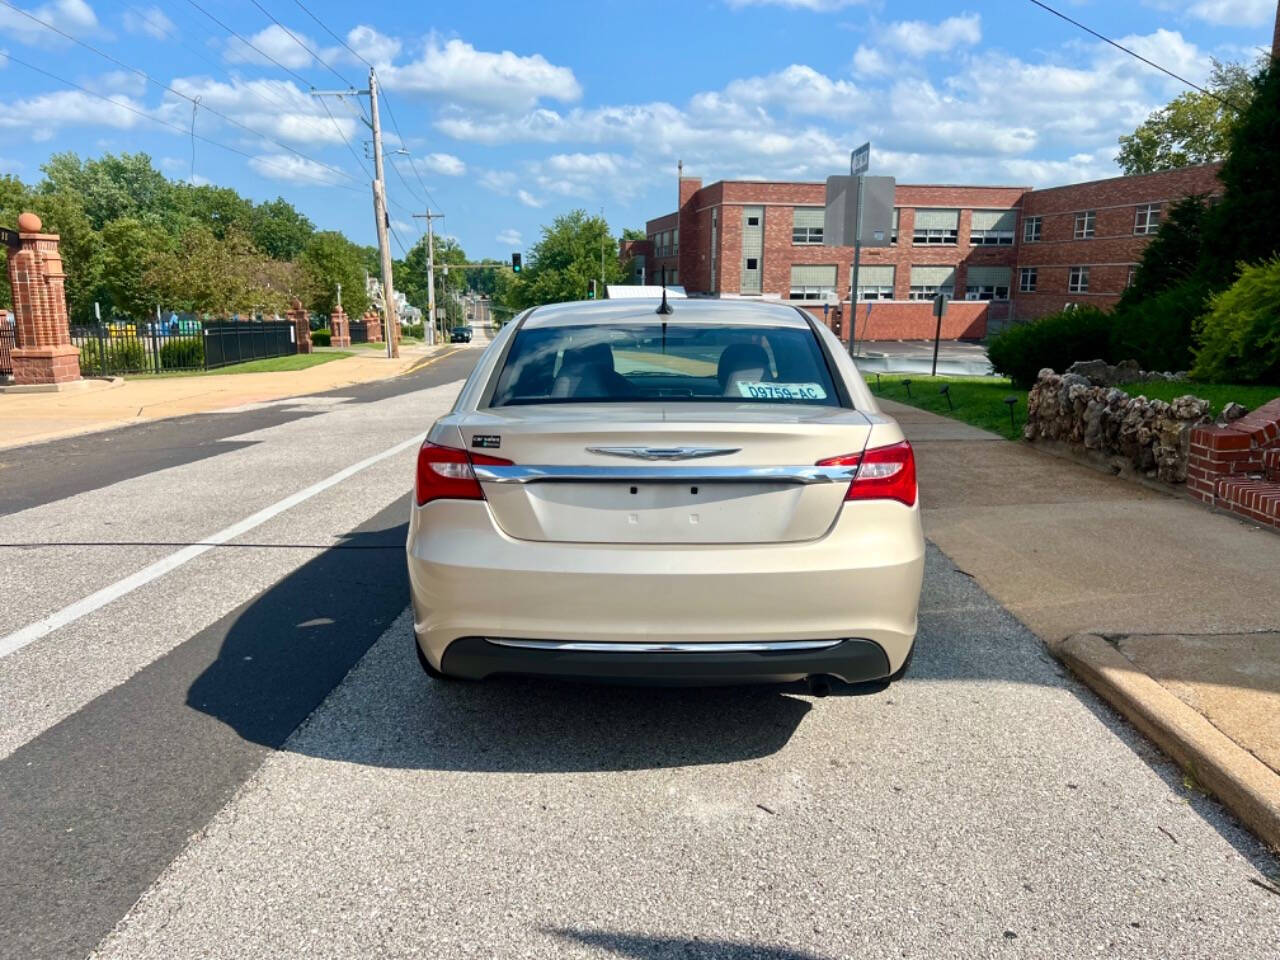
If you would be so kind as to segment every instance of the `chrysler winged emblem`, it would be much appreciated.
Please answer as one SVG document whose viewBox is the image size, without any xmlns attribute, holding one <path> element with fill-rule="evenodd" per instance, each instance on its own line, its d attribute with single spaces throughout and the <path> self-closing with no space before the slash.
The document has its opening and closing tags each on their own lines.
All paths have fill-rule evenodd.
<svg viewBox="0 0 1280 960">
<path fill-rule="evenodd" d="M 722 448 L 683 446 L 679 447 L 612 446 L 603 447 L 587 447 L 588 452 L 609 456 L 613 456 L 650 461 L 671 461 L 686 460 L 728 455 L 740 452 L 740 448 Z"/>
</svg>

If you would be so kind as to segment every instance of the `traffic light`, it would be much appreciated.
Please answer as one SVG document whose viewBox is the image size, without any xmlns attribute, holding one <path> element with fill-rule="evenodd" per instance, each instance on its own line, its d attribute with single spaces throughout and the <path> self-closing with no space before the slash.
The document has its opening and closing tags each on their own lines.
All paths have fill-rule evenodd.
<svg viewBox="0 0 1280 960">
<path fill-rule="evenodd" d="M 597 299 L 597 281 L 594 279 L 589 280 L 588 299 Z"/>
<path fill-rule="evenodd" d="M 512 271 L 517 274 L 522 272 L 522 256 L 519 252 L 512 253 Z"/>
</svg>

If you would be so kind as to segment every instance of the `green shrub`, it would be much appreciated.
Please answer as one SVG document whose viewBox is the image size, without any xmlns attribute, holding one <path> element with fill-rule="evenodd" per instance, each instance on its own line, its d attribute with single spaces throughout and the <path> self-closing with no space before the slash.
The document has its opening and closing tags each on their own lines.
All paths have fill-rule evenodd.
<svg viewBox="0 0 1280 960">
<path fill-rule="evenodd" d="M 419 339 L 423 339 L 425 334 L 423 323 L 416 323 L 402 326 L 402 335 L 408 337 Z"/>
<path fill-rule="evenodd" d="M 1121 304 L 1115 312 L 1111 338 L 1111 353 L 1117 360 L 1135 359 L 1144 370 L 1165 371 L 1188 370 L 1192 363 L 1193 328 L 1197 319 L 1204 313 L 1210 292 L 1205 284 L 1197 279 L 1189 279 L 1140 301 Z"/>
<path fill-rule="evenodd" d="M 100 339 L 90 339 L 80 347 L 80 372 L 91 376 L 133 372 L 146 372 L 151 370 L 150 360 L 142 343 L 133 339 L 108 338 Z"/>
<path fill-rule="evenodd" d="M 1244 267 L 1235 283 L 1212 298 L 1208 312 L 1194 325 L 1198 344 L 1192 374 L 1195 379 L 1223 382 L 1280 384 L 1280 258 L 1262 264 Z"/>
<path fill-rule="evenodd" d="M 199 369 L 204 367 L 205 360 L 203 340 L 199 338 L 181 338 L 164 343 L 159 350 L 162 369 Z"/>
<path fill-rule="evenodd" d="M 331 330 L 327 328 L 321 328 L 311 332 L 311 340 L 313 345 L 318 346 L 331 346 Z"/>
<path fill-rule="evenodd" d="M 988 354 L 995 369 L 1023 387 L 1033 385 L 1040 369 L 1049 367 L 1060 373 L 1077 360 L 1103 359 L 1112 362 L 1111 343 L 1112 316 L 1092 307 L 1083 307 L 1048 315 L 1031 322 L 1010 327 L 994 337 L 989 343 Z"/>
</svg>

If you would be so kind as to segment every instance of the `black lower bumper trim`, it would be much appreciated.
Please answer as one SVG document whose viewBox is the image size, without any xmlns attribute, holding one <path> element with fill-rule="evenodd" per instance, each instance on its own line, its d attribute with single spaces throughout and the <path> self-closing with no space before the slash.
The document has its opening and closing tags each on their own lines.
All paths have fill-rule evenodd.
<svg viewBox="0 0 1280 960">
<path fill-rule="evenodd" d="M 442 673 L 466 679 L 482 679 L 499 674 L 516 674 L 683 685 L 791 682 L 811 676 L 832 676 L 851 684 L 889 678 L 888 658 L 881 646 L 867 639 L 847 639 L 823 649 L 756 652 L 648 652 L 640 653 L 534 649 L 499 645 L 480 637 L 458 638 L 447 647 L 442 658 Z"/>
</svg>

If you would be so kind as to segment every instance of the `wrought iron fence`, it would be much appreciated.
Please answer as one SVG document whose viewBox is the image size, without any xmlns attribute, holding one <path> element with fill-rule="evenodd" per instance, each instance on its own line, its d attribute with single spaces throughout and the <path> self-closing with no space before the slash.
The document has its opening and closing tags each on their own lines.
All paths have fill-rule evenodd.
<svg viewBox="0 0 1280 960">
<path fill-rule="evenodd" d="M 13 372 L 11 351 L 16 347 L 15 332 L 15 327 L 3 322 L 4 313 L 0 310 L 0 376 L 11 376 Z"/>
<path fill-rule="evenodd" d="M 350 335 L 350 341 L 352 344 L 368 342 L 368 324 L 364 321 L 349 321 Z"/>
<path fill-rule="evenodd" d="M 290 355 L 297 353 L 296 337 L 292 323 L 287 322 L 223 321 L 203 322 L 191 319 L 175 320 L 140 324 L 118 321 L 92 326 L 76 326 L 71 329 L 71 339 L 80 351 L 81 375 L 92 376 L 189 370 L 214 369 L 250 360 Z"/>
</svg>

